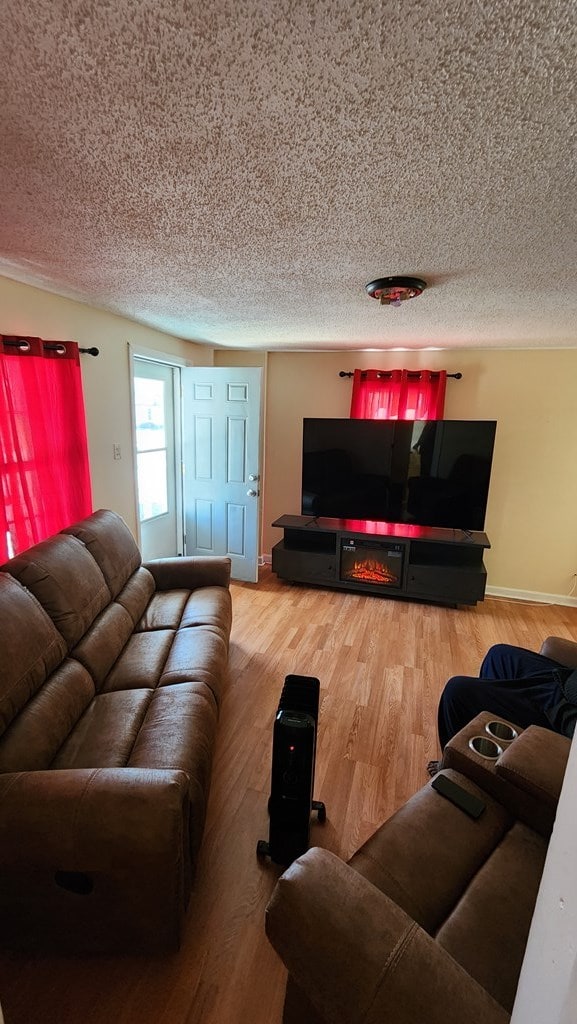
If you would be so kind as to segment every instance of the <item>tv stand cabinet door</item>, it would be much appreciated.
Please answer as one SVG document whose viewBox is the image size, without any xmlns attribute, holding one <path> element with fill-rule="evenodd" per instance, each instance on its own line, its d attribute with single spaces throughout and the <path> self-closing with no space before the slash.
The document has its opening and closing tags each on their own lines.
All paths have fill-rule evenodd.
<svg viewBox="0 0 577 1024">
<path fill-rule="evenodd" d="M 420 565 L 409 565 L 406 582 L 406 595 L 436 601 L 440 601 L 455 604 L 474 604 L 484 599 L 486 580 L 486 572 L 483 564 L 477 567 L 467 566 Z"/>
<path fill-rule="evenodd" d="M 338 579 L 338 559 L 336 551 L 328 551 L 302 550 L 285 547 L 284 541 L 280 541 L 272 548 L 272 569 L 280 578 L 295 582 L 335 584 Z"/>
</svg>

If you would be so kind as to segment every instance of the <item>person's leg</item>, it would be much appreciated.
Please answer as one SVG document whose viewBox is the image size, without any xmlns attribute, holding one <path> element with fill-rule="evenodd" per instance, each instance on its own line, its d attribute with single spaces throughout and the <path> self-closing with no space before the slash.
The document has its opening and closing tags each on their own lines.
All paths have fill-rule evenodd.
<svg viewBox="0 0 577 1024">
<path fill-rule="evenodd" d="M 443 750 L 448 741 L 482 711 L 487 711 L 525 728 L 532 724 L 551 729 L 551 725 L 543 710 L 550 697 L 550 692 L 557 684 L 551 679 L 535 679 L 533 683 L 518 679 L 506 679 L 493 682 L 478 678 L 455 676 L 447 682 L 440 699 L 438 713 L 438 729 L 440 744 Z"/>
<path fill-rule="evenodd" d="M 541 677 L 556 668 L 561 667 L 559 663 L 536 652 L 516 646 L 505 644 L 496 644 L 489 649 L 483 660 L 479 674 L 481 679 L 496 680 L 503 680 L 528 679 L 534 677 Z"/>
</svg>

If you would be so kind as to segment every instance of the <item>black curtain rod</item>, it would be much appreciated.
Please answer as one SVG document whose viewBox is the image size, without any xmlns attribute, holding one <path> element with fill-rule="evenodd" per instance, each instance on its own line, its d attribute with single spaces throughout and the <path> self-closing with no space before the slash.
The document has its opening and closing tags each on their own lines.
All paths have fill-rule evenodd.
<svg viewBox="0 0 577 1024">
<path fill-rule="evenodd" d="M 342 378 L 347 377 L 349 378 L 354 376 L 354 371 L 340 371 L 338 376 Z M 460 371 L 456 373 L 448 373 L 447 378 L 462 379 L 463 374 Z M 409 371 L 407 376 L 412 377 L 419 376 L 421 371 Z M 384 371 L 381 373 L 377 373 L 377 377 L 383 376 L 387 376 L 388 373 L 393 371 Z"/>
<path fill-rule="evenodd" d="M 2 339 L 4 345 L 19 348 L 25 351 L 30 346 L 26 337 L 18 337 L 6 338 L 5 335 Z M 95 347 L 87 348 L 79 348 L 78 351 L 83 354 L 88 354 L 95 357 L 99 355 L 99 349 Z M 44 349 L 58 351 L 62 348 L 61 343 L 42 342 Z"/>
</svg>

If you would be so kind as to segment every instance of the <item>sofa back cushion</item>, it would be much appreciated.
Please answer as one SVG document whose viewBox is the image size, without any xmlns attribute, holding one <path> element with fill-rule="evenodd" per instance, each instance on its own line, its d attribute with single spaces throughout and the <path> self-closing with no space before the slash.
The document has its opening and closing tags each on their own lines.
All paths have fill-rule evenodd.
<svg viewBox="0 0 577 1024">
<path fill-rule="evenodd" d="M 0 572 L 0 619 L 2 626 L 0 633 L 0 738 L 27 704 L 42 687 L 48 677 L 62 661 L 66 654 L 65 642 L 51 620 L 34 597 L 10 575 Z"/>
<path fill-rule="evenodd" d="M 508 1011 L 512 1009 L 547 851 L 547 841 L 520 822 L 516 822 L 471 880 L 436 935 L 436 941 L 498 1002 Z"/>
<path fill-rule="evenodd" d="M 71 652 L 71 656 L 82 664 L 93 678 L 97 691 L 101 686 L 103 681 L 131 638 L 133 631 L 133 623 L 126 609 L 116 602 L 112 602 L 100 613 L 81 639 Z"/>
<path fill-rule="evenodd" d="M 73 535 L 83 542 L 100 569 L 108 586 L 112 598 L 116 597 L 132 575 L 141 566 L 141 555 L 133 536 L 124 520 L 117 514 L 110 510 L 100 509 L 85 519 L 65 529 L 61 533 Z"/>
<path fill-rule="evenodd" d="M 116 597 L 116 602 L 127 610 L 134 627 L 139 622 L 146 608 L 153 597 L 155 590 L 155 582 L 150 572 L 145 568 L 141 566 L 130 578 Z"/>
<path fill-rule="evenodd" d="M 38 544 L 16 556 L 2 567 L 2 571 L 8 572 L 33 594 L 53 621 L 60 634 L 64 637 L 69 651 L 79 641 L 96 617 L 111 600 L 110 592 L 100 569 L 83 543 L 75 537 L 60 534 Z M 20 629 L 20 634 L 24 636 L 24 630 Z"/>
<path fill-rule="evenodd" d="M 94 700 L 95 689 L 93 681 L 86 669 L 73 659 L 67 658 L 48 678 L 38 691 L 25 705 L 0 738 L 0 772 L 37 771 L 50 768 L 69 736 Z"/>
</svg>

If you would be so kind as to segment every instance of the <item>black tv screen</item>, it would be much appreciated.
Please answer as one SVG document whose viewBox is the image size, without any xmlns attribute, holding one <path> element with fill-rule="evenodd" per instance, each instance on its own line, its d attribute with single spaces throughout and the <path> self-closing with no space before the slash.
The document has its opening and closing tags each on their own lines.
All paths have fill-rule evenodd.
<svg viewBox="0 0 577 1024">
<path fill-rule="evenodd" d="M 301 514 L 346 519 L 379 520 L 416 525 L 479 530 L 484 528 L 496 427 L 496 421 L 450 420 L 417 421 L 305 418 L 303 424 L 302 487 Z"/>
</svg>

